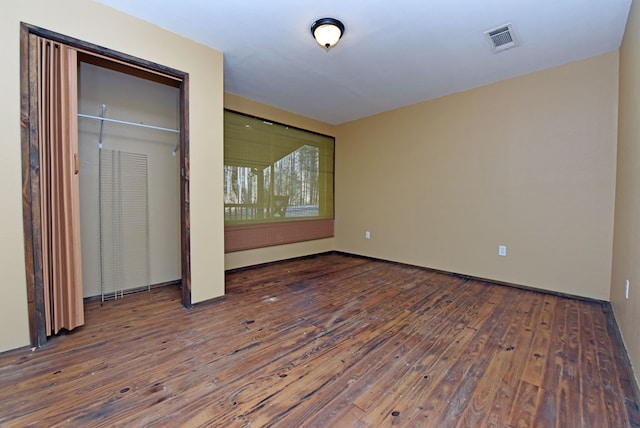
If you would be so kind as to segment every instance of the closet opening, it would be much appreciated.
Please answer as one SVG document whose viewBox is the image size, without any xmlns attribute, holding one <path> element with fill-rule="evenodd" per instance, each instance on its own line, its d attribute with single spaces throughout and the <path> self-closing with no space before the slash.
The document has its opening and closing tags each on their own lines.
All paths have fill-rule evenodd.
<svg viewBox="0 0 640 428">
<path fill-rule="evenodd" d="M 50 104 L 39 99 L 47 97 L 42 90 L 42 41 L 73 51 L 72 61 L 76 64 L 76 88 L 67 89 L 62 84 L 62 98 L 77 98 L 77 105 L 70 109 L 77 129 L 76 153 L 71 156 L 71 169 L 75 170 L 81 214 L 68 221 L 81 232 L 77 238 L 63 238 L 77 248 L 82 247 L 82 297 L 115 298 L 144 287 L 180 283 L 182 306 L 191 307 L 189 200 L 188 73 L 177 70 L 27 24 L 21 23 L 21 134 L 23 185 L 23 212 L 27 289 L 31 346 L 42 347 L 51 333 L 49 313 L 53 298 L 48 296 L 48 265 L 59 263 L 49 255 L 47 229 L 53 229 L 46 206 L 52 198 L 41 181 L 46 181 L 46 170 L 50 168 L 41 134 L 50 133 L 49 126 L 42 125 L 42 117 Z M 121 239 L 136 241 L 122 252 Z M 56 215 L 67 218 L 67 212 Z"/>
</svg>

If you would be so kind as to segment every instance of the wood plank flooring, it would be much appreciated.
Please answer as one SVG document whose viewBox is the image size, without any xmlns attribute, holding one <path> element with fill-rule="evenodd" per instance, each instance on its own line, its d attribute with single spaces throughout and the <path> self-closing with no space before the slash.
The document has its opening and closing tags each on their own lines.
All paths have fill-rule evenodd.
<svg viewBox="0 0 640 428">
<path fill-rule="evenodd" d="M 86 303 L 86 325 L 75 332 L 53 338 L 45 348 L 34 351 L 20 349 L 0 354 L 0 426 L 189 426 L 377 427 L 386 426 L 429 427 L 619 427 L 640 426 L 640 414 L 608 304 L 581 301 L 493 284 L 402 265 L 337 254 L 320 255 L 227 273 L 227 299 L 182 309 L 179 288 L 166 287 L 108 303 Z"/>
</svg>

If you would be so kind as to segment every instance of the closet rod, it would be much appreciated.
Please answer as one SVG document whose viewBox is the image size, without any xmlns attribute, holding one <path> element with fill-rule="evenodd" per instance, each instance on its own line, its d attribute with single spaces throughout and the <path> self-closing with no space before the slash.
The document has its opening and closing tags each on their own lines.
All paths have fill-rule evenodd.
<svg viewBox="0 0 640 428">
<path fill-rule="evenodd" d="M 103 117 L 89 115 L 78 113 L 78 117 L 86 118 L 91 119 L 110 122 L 141 127 L 151 129 L 171 132 L 176 133 L 180 133 L 180 131 L 175 129 L 166 128 L 140 123 L 131 122 Z"/>
</svg>

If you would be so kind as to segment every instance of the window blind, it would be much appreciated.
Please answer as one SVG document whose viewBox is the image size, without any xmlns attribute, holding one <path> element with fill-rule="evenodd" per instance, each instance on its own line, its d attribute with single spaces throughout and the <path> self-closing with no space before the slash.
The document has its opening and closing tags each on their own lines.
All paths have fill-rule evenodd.
<svg viewBox="0 0 640 428">
<path fill-rule="evenodd" d="M 333 192 L 334 138 L 230 111 L 225 111 L 224 178 L 225 240 L 227 252 L 333 236 L 334 200 Z"/>
</svg>

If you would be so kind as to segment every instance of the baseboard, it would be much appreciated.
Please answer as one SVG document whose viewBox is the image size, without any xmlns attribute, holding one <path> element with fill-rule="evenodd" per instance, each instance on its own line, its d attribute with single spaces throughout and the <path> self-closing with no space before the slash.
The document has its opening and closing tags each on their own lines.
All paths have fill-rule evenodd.
<svg viewBox="0 0 640 428">
<path fill-rule="evenodd" d="M 149 290 L 147 288 L 153 289 L 166 286 L 181 286 L 182 282 L 179 278 L 178 280 L 173 280 L 160 283 L 152 284 L 148 287 L 145 286 L 125 291 L 123 294 L 126 295 Z M 98 295 L 94 296 L 83 297 L 83 302 L 85 303 L 102 299 L 102 295 Z"/>
<path fill-rule="evenodd" d="M 323 255 L 336 253 L 337 254 L 343 254 L 333 250 L 319 253 L 310 254 L 302 256 L 291 257 L 252 265 L 229 269 L 224 271 L 227 273 L 231 273 L 243 271 L 252 269 L 258 267 L 262 267 L 277 264 L 281 262 L 288 261 L 302 260 L 306 259 L 313 258 Z"/>
<path fill-rule="evenodd" d="M 637 379 L 622 336 L 612 307 L 609 302 L 605 302 L 607 313 L 607 319 L 610 327 L 615 333 L 617 343 L 615 345 L 623 351 L 624 362 L 633 392 L 634 398 L 634 403 L 637 409 L 640 409 L 640 386 Z"/>
<path fill-rule="evenodd" d="M 216 304 L 227 300 L 227 296 L 226 295 L 222 295 L 222 296 L 215 297 L 210 299 L 208 299 L 195 303 L 192 304 L 188 307 L 184 308 L 188 310 L 193 308 L 194 307 L 200 307 L 208 305 Z"/>
<path fill-rule="evenodd" d="M 530 291 L 561 297 L 574 299 L 582 301 L 597 303 L 609 303 L 608 301 L 560 292 L 528 286 L 497 280 L 443 270 L 401 262 L 387 260 L 374 257 L 355 254 L 335 250 L 330 252 L 346 256 L 355 257 L 400 265 L 409 266 L 416 268 L 422 269 L 426 271 L 438 273 L 465 279 L 478 281 Z"/>
</svg>

